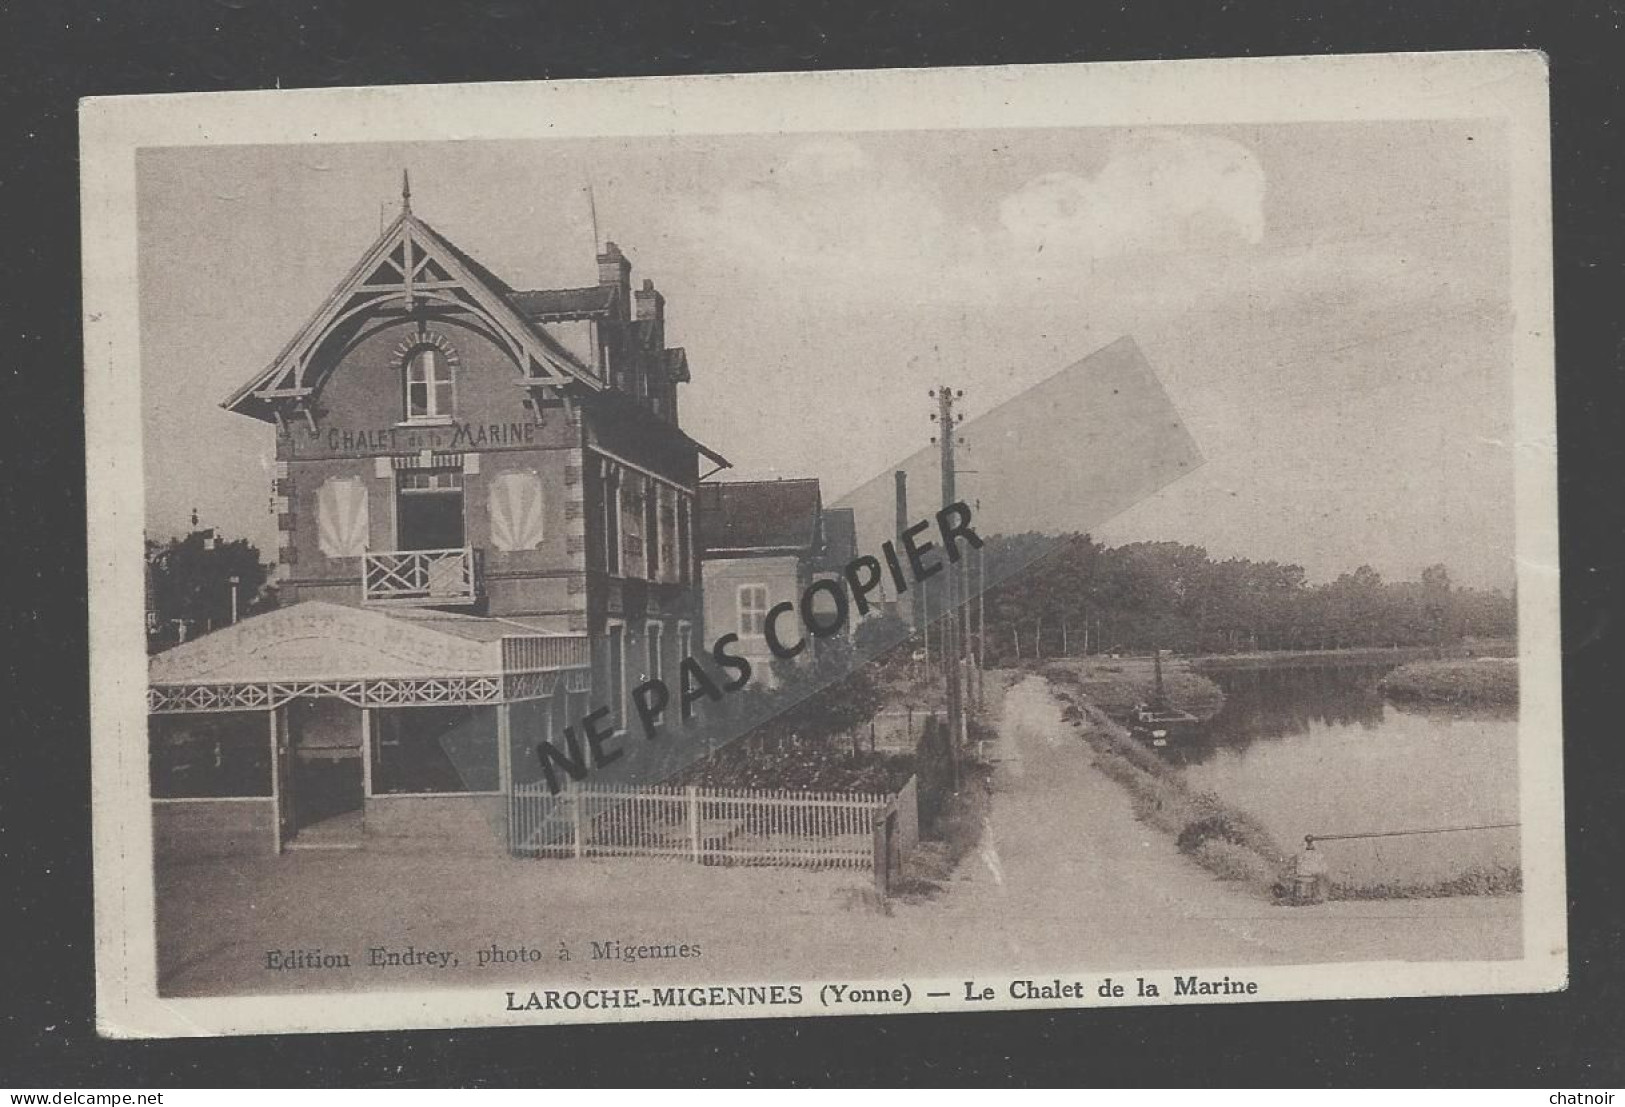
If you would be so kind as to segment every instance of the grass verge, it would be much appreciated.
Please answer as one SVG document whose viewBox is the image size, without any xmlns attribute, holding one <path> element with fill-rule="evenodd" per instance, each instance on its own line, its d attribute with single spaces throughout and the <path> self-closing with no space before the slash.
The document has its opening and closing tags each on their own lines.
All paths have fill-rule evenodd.
<svg viewBox="0 0 1625 1107">
<path fill-rule="evenodd" d="M 1334 900 L 1356 900 L 1436 898 L 1471 895 L 1505 895 L 1522 893 L 1521 867 L 1516 866 L 1494 865 L 1469 869 L 1453 877 L 1429 882 L 1385 882 L 1370 884 L 1333 884 L 1328 897 Z"/>
<path fill-rule="evenodd" d="M 1378 686 L 1384 694 L 1397 701 L 1459 706 L 1484 705 L 1517 706 L 1519 693 L 1517 661 L 1505 658 L 1476 658 L 1415 661 L 1395 669 L 1382 678 Z"/>
</svg>

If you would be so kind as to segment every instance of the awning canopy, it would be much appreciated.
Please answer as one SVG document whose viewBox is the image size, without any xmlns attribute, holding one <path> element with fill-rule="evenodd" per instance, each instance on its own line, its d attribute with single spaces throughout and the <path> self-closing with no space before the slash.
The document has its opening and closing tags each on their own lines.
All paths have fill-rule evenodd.
<svg viewBox="0 0 1625 1107">
<path fill-rule="evenodd" d="M 588 688 L 590 649 L 586 636 L 553 633 L 525 621 L 426 611 L 393 610 L 388 613 L 321 602 L 305 602 L 254 617 L 156 655 L 149 662 L 149 711 L 155 713 L 206 711 L 268 710 L 299 696 L 335 696 L 362 707 L 509 702 Z"/>
</svg>

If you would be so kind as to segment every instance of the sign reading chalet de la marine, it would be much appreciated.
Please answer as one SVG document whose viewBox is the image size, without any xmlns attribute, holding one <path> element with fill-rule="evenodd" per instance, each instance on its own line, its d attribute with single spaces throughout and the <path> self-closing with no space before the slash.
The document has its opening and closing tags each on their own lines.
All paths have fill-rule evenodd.
<svg viewBox="0 0 1625 1107">
<path fill-rule="evenodd" d="M 329 427 L 313 429 L 300 425 L 290 425 L 279 440 L 279 447 L 290 458 L 315 458 L 409 454 L 424 451 L 477 451 L 534 448 L 540 441 L 545 424 L 535 421 L 499 423 L 447 422 L 441 426 L 403 423 L 366 427 Z"/>
<path fill-rule="evenodd" d="M 1547 81 L 1537 53 L 1463 53 L 302 91 L 88 100 L 82 112 L 98 1022 L 107 1036 L 161 1036 L 1537 992 L 1563 987 L 1567 973 L 1559 680 Z"/>
</svg>

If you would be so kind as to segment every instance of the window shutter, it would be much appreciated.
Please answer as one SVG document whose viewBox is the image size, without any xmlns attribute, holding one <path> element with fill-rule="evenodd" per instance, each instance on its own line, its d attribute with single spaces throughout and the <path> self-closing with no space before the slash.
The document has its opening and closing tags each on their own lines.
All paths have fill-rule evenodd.
<svg viewBox="0 0 1625 1107">
<path fill-rule="evenodd" d="M 318 490 L 318 512 L 319 548 L 329 558 L 361 557 L 367 549 L 369 535 L 368 502 L 365 484 L 360 478 L 347 477 L 327 479 Z"/>
<path fill-rule="evenodd" d="M 491 479 L 489 489 L 490 526 L 493 547 L 502 551 L 528 550 L 540 546 L 544 536 L 543 491 L 539 474 L 534 471 L 500 473 Z"/>
</svg>

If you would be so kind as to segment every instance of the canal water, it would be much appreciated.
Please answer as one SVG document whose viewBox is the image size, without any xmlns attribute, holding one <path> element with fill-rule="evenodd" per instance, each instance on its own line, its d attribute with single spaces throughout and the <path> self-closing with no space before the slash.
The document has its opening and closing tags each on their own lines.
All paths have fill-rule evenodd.
<svg viewBox="0 0 1625 1107">
<path fill-rule="evenodd" d="M 1184 766 L 1188 783 L 1256 816 L 1288 851 L 1301 850 L 1304 835 L 1423 829 L 1515 822 L 1518 818 L 1516 709 L 1456 711 L 1402 707 L 1385 700 L 1375 686 L 1390 666 L 1277 665 L 1250 669 L 1218 669 L 1206 672 L 1227 695 L 1222 711 L 1169 756 Z M 1473 869 L 1518 865 L 1518 830 L 1509 829 L 1328 842 L 1318 844 L 1338 881 L 1378 884 L 1449 880 Z"/>
</svg>

